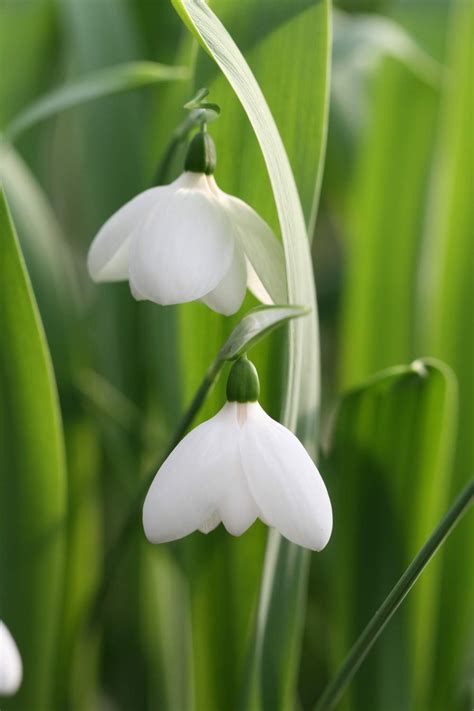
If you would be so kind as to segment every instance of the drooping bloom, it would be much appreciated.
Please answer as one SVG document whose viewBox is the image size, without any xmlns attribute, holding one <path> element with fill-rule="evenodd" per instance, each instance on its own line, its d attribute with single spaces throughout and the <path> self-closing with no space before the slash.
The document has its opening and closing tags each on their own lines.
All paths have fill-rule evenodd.
<svg viewBox="0 0 474 711">
<path fill-rule="evenodd" d="M 9 696 L 16 693 L 21 683 L 22 677 L 22 661 L 16 644 L 10 632 L 2 620 L 0 620 L 0 695 L 5 696 Z"/>
<path fill-rule="evenodd" d="M 134 297 L 139 300 L 148 300 L 165 305 L 201 300 L 215 311 L 227 315 L 235 313 L 241 306 L 247 286 L 263 303 L 272 303 L 270 296 L 257 275 L 244 246 L 252 240 L 265 246 L 270 254 L 281 249 L 280 244 L 265 221 L 245 202 L 220 190 L 214 179 L 215 154 L 212 140 L 206 132 L 200 132 L 194 138 L 189 149 L 183 174 L 169 185 L 152 188 L 139 194 L 120 209 L 106 222 L 93 241 L 88 256 L 88 266 L 91 277 L 97 282 L 128 280 Z"/>
<path fill-rule="evenodd" d="M 290 541 L 313 550 L 321 550 L 328 543 L 332 528 L 332 508 L 325 485 L 312 460 L 299 440 L 286 428 L 271 418 L 257 402 L 258 390 L 255 386 L 256 371 L 248 360 L 240 360 L 233 366 L 227 387 L 228 401 L 214 417 L 195 428 L 176 447 L 160 468 L 149 490 L 144 504 L 143 519 L 145 533 L 150 542 L 159 543 L 178 539 L 197 530 L 208 533 L 222 522 L 229 533 L 239 537 L 259 518 L 267 525 L 275 528 Z"/>
</svg>

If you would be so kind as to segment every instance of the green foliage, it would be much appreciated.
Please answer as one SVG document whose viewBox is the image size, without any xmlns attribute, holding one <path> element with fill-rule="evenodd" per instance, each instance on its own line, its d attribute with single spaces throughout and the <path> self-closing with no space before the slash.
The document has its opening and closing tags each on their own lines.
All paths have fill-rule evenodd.
<svg viewBox="0 0 474 711">
<path fill-rule="evenodd" d="M 1 394 L 0 421 L 1 451 L 0 576 L 2 581 L 1 598 L 1 615 L 17 641 L 24 663 L 24 679 L 19 695 L 1 705 L 6 709 L 51 708 L 57 665 L 59 625 L 64 576 L 66 505 L 66 479 L 62 430 L 55 381 L 41 321 L 3 191 L 0 196 L 0 328 L 2 343 L 0 354 Z"/>
<path fill-rule="evenodd" d="M 474 96 L 472 90 L 474 11 L 472 4 L 468 3 L 453 8 L 448 47 L 448 54 L 451 82 L 443 99 L 433 170 L 429 187 L 421 269 L 420 300 L 417 323 L 419 347 L 449 363 L 458 377 L 460 406 L 458 434 L 452 486 L 452 496 L 472 475 L 474 456 L 472 430 L 474 419 L 474 341 L 472 331 L 474 252 L 472 242 L 474 227 L 474 207 L 471 190 L 474 150 L 474 137 L 470 118 L 474 111 Z M 455 534 L 455 539 L 448 552 L 444 576 L 437 671 L 440 682 L 432 702 L 434 708 L 442 709 L 449 705 L 452 692 L 459 682 L 459 670 L 472 642 L 470 638 L 470 621 L 474 607 L 474 583 L 472 576 L 461 585 L 453 586 L 452 580 L 465 565 L 464 553 L 472 548 L 474 525 L 471 517 L 470 522 Z M 469 567 L 474 566 L 474 555 L 470 555 Z"/>
<path fill-rule="evenodd" d="M 331 679 L 377 609 L 470 476 L 473 468 L 472 233 L 472 5 L 441 0 L 427 7 L 425 0 L 343 3 L 350 14 L 332 11 L 328 0 L 176 0 L 169 2 L 111 0 L 0 2 L 0 118 L 0 171 L 52 355 L 53 375 L 34 298 L 7 211 L 0 213 L 0 384 L 0 537 L 1 615 L 16 637 L 26 666 L 23 690 L 1 707 L 35 711 L 113 707 L 119 711 L 251 709 L 310 709 Z M 334 533 L 326 551 L 312 556 L 270 532 L 259 522 L 237 540 L 221 529 L 154 548 L 144 541 L 140 513 L 144 490 L 171 446 L 192 424 L 213 415 L 224 401 L 228 362 L 250 348 L 260 377 L 262 405 L 297 432 L 313 457 L 327 438 L 338 391 L 344 387 L 329 460 L 321 452 L 320 467 L 334 501 Z M 187 143 L 204 107 L 220 106 L 219 120 L 208 107 L 209 132 L 217 146 L 216 180 L 220 188 L 248 202 L 270 224 L 278 238 L 272 261 L 253 239 L 246 245 L 280 306 L 259 307 L 249 294 L 240 313 L 228 320 L 195 303 L 165 308 L 132 299 L 127 284 L 92 285 L 85 271 L 85 253 L 99 226 L 124 202 L 156 182 L 168 183 L 182 171 Z M 340 709 L 430 711 L 469 708 L 469 633 L 472 626 L 472 512 L 410 593 L 347 690 Z M 323 412 L 319 407 L 318 314 L 322 322 Z M 67 452 L 66 468 L 54 381 L 58 383 Z M 318 284 L 319 310 L 315 304 L 310 248 Z M 356 647 L 354 671 L 368 647 Z M 334 52 L 330 62 L 331 16 L 334 20 Z M 324 159 L 330 94 L 328 157 Z M 382 608 L 394 614 L 393 596 Z M 459 385 L 459 414 L 453 370 Z"/>
<path fill-rule="evenodd" d="M 218 358 L 222 360 L 232 360 L 238 358 L 268 335 L 276 328 L 292 319 L 308 315 L 308 308 L 293 305 L 283 306 L 277 305 L 273 306 L 262 306 L 254 308 L 242 318 L 219 351 Z"/>
<path fill-rule="evenodd" d="M 341 563 L 333 583 L 340 634 L 333 652 L 338 665 L 344 653 L 389 591 L 397 576 L 410 561 L 430 534 L 449 502 L 450 478 L 456 420 L 456 389 L 453 374 L 439 362 L 418 360 L 408 367 L 396 367 L 379 374 L 367 383 L 344 396 L 336 417 L 329 463 L 334 490 L 335 510 L 346 525 L 335 529 L 332 552 Z M 372 704 L 381 708 L 426 708 L 434 677 L 434 632 L 432 621 L 440 612 L 440 560 L 430 568 L 410 598 L 403 618 L 399 617 L 388 631 L 354 683 L 353 708 L 366 708 Z"/>
<path fill-rule="evenodd" d="M 431 559 L 471 506 L 474 499 L 474 480 L 471 480 L 443 518 L 430 537 L 387 596 L 384 601 L 354 644 L 334 680 L 325 691 L 315 707 L 315 711 L 320 711 L 333 709 L 343 694 L 345 688 L 355 674 L 373 645 L 384 629 Z"/>
<path fill-rule="evenodd" d="M 374 79 L 371 114 L 366 124 L 356 160 L 353 179 L 349 186 L 346 215 L 348 263 L 343 292 L 341 338 L 349 344 L 341 353 L 341 382 L 347 388 L 379 369 L 403 362 L 417 355 L 413 344 L 416 296 L 416 282 L 419 259 L 421 226 L 424 212 L 423 204 L 435 125 L 438 95 L 433 87 L 422 82 L 404 67 L 390 59 L 384 63 Z M 403 100 L 405 107 L 403 113 L 395 110 Z"/>
<path fill-rule="evenodd" d="M 132 62 L 98 71 L 87 75 L 54 90 L 23 110 L 5 130 L 6 137 L 11 141 L 15 139 L 24 131 L 41 121 L 67 109 L 101 97 L 106 96 L 162 81 L 170 81 L 178 79 L 187 79 L 188 71 L 181 67 L 171 67 L 151 62 Z"/>
</svg>

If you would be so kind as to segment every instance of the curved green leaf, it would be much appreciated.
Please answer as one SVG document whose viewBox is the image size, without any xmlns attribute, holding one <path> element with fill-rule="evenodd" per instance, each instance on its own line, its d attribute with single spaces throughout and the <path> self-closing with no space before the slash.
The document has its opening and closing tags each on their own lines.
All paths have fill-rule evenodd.
<svg viewBox="0 0 474 711">
<path fill-rule="evenodd" d="M 201 43 L 212 56 L 231 85 L 247 114 L 259 142 L 267 168 L 274 195 L 285 253 L 289 302 L 308 304 L 312 309 L 315 305 L 315 293 L 308 239 L 301 205 L 295 182 L 284 146 L 274 120 L 260 88 L 247 63 L 225 28 L 203 0 L 173 0 L 173 4 L 198 35 Z M 303 360 L 317 361 L 317 315 L 314 311 L 313 317 L 294 324 L 291 328 L 286 407 L 284 419 L 287 426 L 296 429 L 299 415 L 313 411 L 319 387 L 317 368 L 313 368 L 313 377 L 302 389 L 302 374 Z M 314 414 L 305 427 L 307 433 L 311 430 L 311 443 L 314 443 Z"/>
<path fill-rule="evenodd" d="M 316 705 L 315 711 L 329 711 L 335 708 L 343 693 L 374 644 L 427 565 L 466 513 L 473 502 L 474 496 L 474 481 L 471 480 L 443 518 L 430 537 L 383 602 L 353 646 L 334 680 L 326 689 Z"/>
<path fill-rule="evenodd" d="M 65 472 L 62 429 L 54 376 L 41 322 L 3 191 L 0 196 L 0 331 L 2 338 L 0 353 L 1 404 L 0 409 L 0 475 L 2 495 L 0 505 L 0 573 L 2 593 L 1 617 L 5 620 L 17 641 L 24 663 L 24 680 L 19 693 L 11 699 L 1 702 L 4 709 L 51 708 L 56 665 L 58 625 L 61 611 L 64 553 L 66 503 Z"/>
<path fill-rule="evenodd" d="M 343 526 L 335 527 L 331 562 L 334 612 L 338 620 L 339 636 L 331 639 L 329 631 L 327 644 L 332 646 L 335 665 L 339 666 L 340 659 L 381 600 L 388 592 L 400 569 L 407 565 L 435 526 L 448 502 L 457 409 L 456 383 L 452 371 L 439 361 L 425 359 L 416 361 L 410 366 L 399 366 L 381 372 L 343 397 L 335 421 L 330 460 L 335 519 L 345 521 Z M 426 694 L 432 685 L 435 657 L 436 629 L 433 624 L 440 607 L 440 559 L 432 567 L 411 597 L 404 616 L 389 630 L 379 646 L 377 655 L 369 658 L 355 684 L 354 708 L 409 707 L 411 699 L 416 699 L 416 708 L 426 708 Z M 410 675 L 410 669 L 417 669 L 416 675 Z M 377 685 L 368 681 L 378 679 Z"/>
<path fill-rule="evenodd" d="M 18 231 L 21 245 L 38 304 L 42 314 L 45 329 L 59 387 L 71 380 L 73 365 L 85 348 L 81 343 L 81 332 L 78 326 L 78 316 L 81 293 L 71 249 L 64 237 L 62 230 L 45 193 L 26 163 L 14 147 L 4 143 L 0 148 L 0 175 Z"/>
<path fill-rule="evenodd" d="M 174 67 L 152 62 L 130 62 L 96 71 L 52 91 L 39 99 L 20 113 L 6 128 L 5 135 L 11 141 L 15 139 L 28 128 L 43 120 L 69 108 L 97 98 L 164 81 L 182 80 L 188 78 L 188 70 L 183 67 Z"/>
<path fill-rule="evenodd" d="M 310 311 L 304 307 L 296 306 L 276 306 L 265 306 L 257 307 L 243 317 L 242 319 L 234 329 L 219 352 L 217 358 L 220 360 L 231 360 L 236 359 L 270 333 L 274 329 L 292 319 L 307 315 Z"/>
<path fill-rule="evenodd" d="M 238 192 L 274 226 L 274 207 L 267 198 L 271 194 L 263 188 L 270 180 L 285 254 L 288 295 L 288 302 L 306 304 L 312 309 L 311 316 L 290 325 L 288 368 L 283 422 L 298 433 L 311 453 L 315 454 L 319 401 L 319 356 L 317 314 L 311 260 L 304 216 L 295 182 L 283 143 L 268 105 L 244 57 L 222 24 L 203 0 L 172 0 L 185 22 L 217 64 L 240 101 L 241 107 L 227 91 L 221 77 L 216 79 L 216 87 L 199 75 L 199 85 L 209 86 L 213 97 L 222 108 L 222 116 L 214 132 L 219 153 L 233 148 L 239 156 L 239 171 L 233 156 L 225 172 L 223 187 L 229 192 Z M 261 72 L 265 90 L 271 94 L 272 108 L 278 114 L 298 177 L 308 221 L 313 225 L 318 200 L 326 133 L 329 54 L 329 2 L 281 2 L 276 10 L 274 4 L 258 2 L 242 12 L 240 3 L 218 2 L 212 4 L 233 29 L 240 24 L 245 48 Z M 294 691 L 299 634 L 304 607 L 301 603 L 308 557 L 305 552 L 272 534 L 267 556 L 259 621 L 251 655 L 250 675 L 258 680 L 258 694 L 265 707 L 274 709 L 286 706 Z M 247 139 L 246 122 L 242 106 L 254 131 L 268 171 L 268 178 L 262 170 L 258 149 L 253 139 Z M 311 61 L 302 49 L 307 46 L 304 38 L 311 40 Z M 305 70 L 309 60 L 318 70 L 310 75 Z M 304 116 L 306 121 L 303 140 L 300 119 Z M 311 101 L 311 109 L 305 112 L 302 106 Z M 216 691 L 208 688 L 211 698 L 216 698 Z M 262 37 L 262 27 L 266 27 L 268 35 Z M 275 72 L 281 79 L 275 84 Z M 280 89 L 287 81 L 286 92 Z M 242 617 L 242 625 L 249 621 Z"/>
</svg>

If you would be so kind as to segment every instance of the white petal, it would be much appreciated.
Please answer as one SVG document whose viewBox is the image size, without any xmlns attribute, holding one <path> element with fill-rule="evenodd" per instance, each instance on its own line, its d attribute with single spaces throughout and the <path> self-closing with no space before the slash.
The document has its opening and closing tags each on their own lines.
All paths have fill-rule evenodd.
<svg viewBox="0 0 474 711">
<path fill-rule="evenodd" d="M 166 460 L 158 472 L 148 492 L 143 508 L 143 523 L 146 536 L 151 542 L 156 543 L 178 539 L 199 528 L 206 528 L 209 520 L 219 508 L 219 502 L 223 500 L 229 487 L 236 477 L 243 477 L 237 446 L 238 426 L 234 409 L 227 402 L 217 415 L 191 431 L 178 445 Z"/>
<path fill-rule="evenodd" d="M 128 274 L 130 245 L 132 234 L 140 223 L 144 220 L 160 195 L 171 186 L 167 186 L 150 189 L 141 193 L 127 203 L 108 219 L 100 230 L 91 245 L 88 255 L 88 268 L 91 278 L 97 282 L 127 280 Z"/>
<path fill-rule="evenodd" d="M 164 305 L 186 302 L 202 298 L 214 289 L 221 281 L 230 268 L 234 252 L 234 236 L 231 222 L 225 210 L 209 188 L 206 176 L 186 172 L 181 178 L 170 186 L 170 190 L 162 196 L 149 214 L 133 241 L 130 262 L 130 280 L 137 292 L 145 298 Z"/>
<path fill-rule="evenodd" d="M 10 695 L 15 694 L 21 684 L 22 676 L 22 661 L 16 644 L 11 634 L 5 624 L 0 619 L 0 695 Z"/>
<path fill-rule="evenodd" d="M 237 239 L 239 240 L 249 261 L 270 298 L 272 303 L 287 303 L 287 298 L 285 258 L 282 245 L 277 239 L 269 226 L 258 214 L 255 210 L 243 201 L 220 190 L 212 176 L 207 179 L 212 190 L 226 208 L 232 221 Z M 248 286 L 253 290 L 253 283 Z M 259 291 L 254 294 L 259 298 Z"/>
<path fill-rule="evenodd" d="M 243 467 L 252 494 L 268 525 L 276 527 L 288 540 L 313 550 L 321 550 L 328 542 L 332 529 L 332 508 L 325 485 L 316 467 L 301 443 L 291 432 L 268 416 L 256 402 L 249 407 L 247 420 L 242 429 L 240 441 L 240 450 Z"/>
<path fill-rule="evenodd" d="M 216 288 L 200 300 L 215 311 L 228 316 L 237 312 L 242 304 L 244 299 L 247 286 L 247 270 L 246 259 L 241 247 L 237 242 L 234 246 L 234 256 L 230 268 Z"/>
<path fill-rule="evenodd" d="M 202 533 L 207 534 L 213 531 L 221 522 L 219 514 L 215 511 L 211 514 L 210 518 L 205 521 L 199 528 Z"/>
<path fill-rule="evenodd" d="M 238 536 L 245 532 L 255 521 L 259 517 L 260 513 L 251 493 L 241 467 L 239 471 L 235 471 L 224 495 L 220 501 L 218 507 L 218 513 L 227 531 L 233 535 Z"/>
<path fill-rule="evenodd" d="M 137 301 L 146 300 L 145 296 L 139 292 L 135 285 L 131 280 L 129 284 L 132 295 Z"/>
</svg>

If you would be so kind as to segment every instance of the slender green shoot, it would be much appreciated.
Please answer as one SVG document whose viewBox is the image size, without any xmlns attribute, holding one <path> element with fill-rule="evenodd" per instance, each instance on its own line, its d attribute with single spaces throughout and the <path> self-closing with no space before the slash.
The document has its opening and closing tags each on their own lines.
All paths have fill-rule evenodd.
<svg viewBox="0 0 474 711">
<path fill-rule="evenodd" d="M 360 667 L 373 645 L 411 589 L 429 562 L 472 504 L 474 496 L 474 479 L 469 482 L 456 500 L 429 539 L 406 570 L 356 641 L 332 682 L 326 688 L 316 705 L 314 711 L 329 711 L 334 708 L 343 695 L 344 691 Z"/>
</svg>

